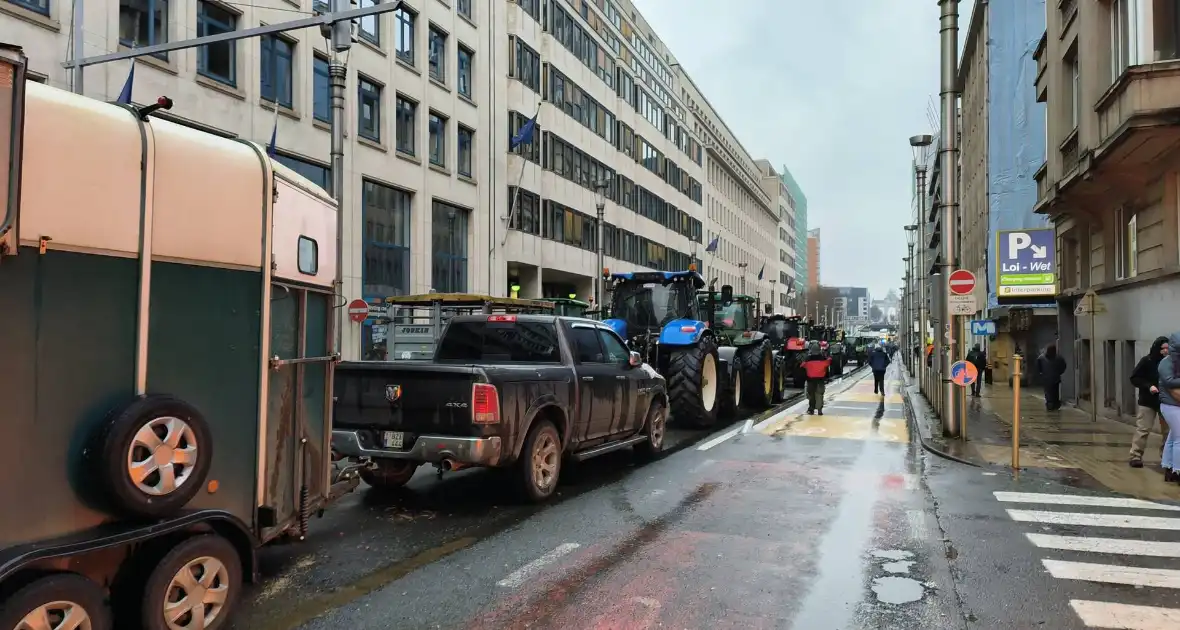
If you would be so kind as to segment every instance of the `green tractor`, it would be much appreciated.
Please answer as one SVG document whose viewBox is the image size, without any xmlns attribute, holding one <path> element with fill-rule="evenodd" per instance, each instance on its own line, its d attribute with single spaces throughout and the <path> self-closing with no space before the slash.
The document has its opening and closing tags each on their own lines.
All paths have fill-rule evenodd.
<svg viewBox="0 0 1180 630">
<path fill-rule="evenodd" d="M 559 316 L 576 317 L 590 317 L 588 313 L 591 309 L 591 304 L 571 297 L 569 298 L 543 298 L 547 301 L 553 303 L 554 307 L 554 314 Z"/>
<path fill-rule="evenodd" d="M 767 334 L 759 329 L 758 299 L 752 296 L 732 294 L 732 287 L 725 285 L 720 292 L 699 291 L 697 295 L 699 305 L 705 309 L 710 301 L 714 306 L 714 332 L 717 336 L 719 346 L 730 346 L 736 348 L 735 360 L 740 373 L 740 383 L 739 402 L 752 409 L 766 409 L 782 398 L 784 376 L 777 368 L 777 352 Z"/>
</svg>

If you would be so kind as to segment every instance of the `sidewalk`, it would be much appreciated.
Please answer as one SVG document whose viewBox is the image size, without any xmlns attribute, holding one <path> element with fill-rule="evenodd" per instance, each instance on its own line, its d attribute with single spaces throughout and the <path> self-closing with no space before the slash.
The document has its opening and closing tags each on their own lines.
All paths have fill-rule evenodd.
<svg viewBox="0 0 1180 630">
<path fill-rule="evenodd" d="M 1144 468 L 1135 469 L 1128 466 L 1129 452 L 1134 426 L 1101 417 L 1094 423 L 1087 412 L 1068 406 L 1052 412 L 1046 411 L 1040 388 L 1021 388 L 1021 411 L 1020 462 L 1021 468 L 1072 469 L 1083 472 L 1108 489 L 1145 499 L 1180 501 L 1180 484 L 1164 482 L 1159 468 L 1162 439 L 1157 429 L 1149 438 L 1144 457 Z M 916 380 L 906 373 L 905 398 L 923 442 L 930 450 L 978 465 L 1009 468 L 1011 464 L 1012 419 L 1014 390 L 1004 384 L 985 385 L 979 398 L 969 397 L 965 429 L 967 441 L 945 438 L 941 435 L 941 423 L 926 400 L 918 391 Z"/>
</svg>

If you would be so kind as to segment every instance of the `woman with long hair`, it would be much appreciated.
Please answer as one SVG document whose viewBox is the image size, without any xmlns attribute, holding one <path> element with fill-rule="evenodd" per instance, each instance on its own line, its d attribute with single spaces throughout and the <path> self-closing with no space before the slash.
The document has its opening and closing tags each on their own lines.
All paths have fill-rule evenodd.
<svg viewBox="0 0 1180 630">
<path fill-rule="evenodd" d="M 1170 352 L 1161 359 L 1158 366 L 1160 409 L 1169 427 L 1164 446 L 1161 465 L 1164 471 L 1165 481 L 1180 481 L 1180 360 L 1176 360 Z M 1180 347 L 1180 331 L 1170 335 L 1168 339 L 1169 348 Z"/>
</svg>

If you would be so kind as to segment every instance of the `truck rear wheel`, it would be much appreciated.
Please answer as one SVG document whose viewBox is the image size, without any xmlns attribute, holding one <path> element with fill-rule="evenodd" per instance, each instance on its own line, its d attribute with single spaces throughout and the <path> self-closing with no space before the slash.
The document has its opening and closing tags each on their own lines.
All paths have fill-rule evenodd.
<svg viewBox="0 0 1180 630">
<path fill-rule="evenodd" d="M 775 392 L 773 357 L 769 345 L 764 343 L 742 350 L 737 357 L 745 388 L 744 399 L 752 409 L 765 409 L 773 403 Z"/>
<path fill-rule="evenodd" d="M 384 459 L 375 461 L 376 469 L 364 469 L 360 471 L 361 480 L 374 488 L 381 489 L 390 489 L 404 486 L 410 480 L 421 463 L 402 459 Z"/>
<path fill-rule="evenodd" d="M 215 630 L 226 626 L 238 599 L 242 581 L 242 569 L 237 550 L 225 539 L 216 535 L 206 534 L 192 537 L 181 542 L 164 556 L 148 577 L 143 597 L 141 618 L 144 630 L 168 630 L 176 628 Z"/>
<path fill-rule="evenodd" d="M 549 420 L 540 420 L 533 425 L 525 441 L 517 466 L 522 489 L 527 499 L 533 502 L 545 501 L 555 492 L 562 464 L 562 449 L 560 437 L 554 425 Z"/>
<path fill-rule="evenodd" d="M 0 628 L 7 630 L 55 630 L 62 628 L 89 630 L 109 630 L 112 626 L 111 616 L 104 601 L 104 594 L 99 586 L 87 578 L 71 573 L 63 573 L 40 578 L 13 593 L 0 607 Z"/>
<path fill-rule="evenodd" d="M 648 438 L 646 442 L 641 442 L 633 447 L 634 451 L 639 458 L 645 461 L 653 460 L 659 456 L 663 449 L 667 418 L 663 403 L 657 400 L 651 404 L 645 423 L 644 435 Z"/>
<path fill-rule="evenodd" d="M 710 337 L 703 337 L 696 345 L 678 350 L 671 355 L 668 367 L 668 386 L 671 411 L 677 422 L 692 426 L 707 427 L 714 425 L 717 421 L 721 390 L 722 377 L 716 342 Z"/>
</svg>

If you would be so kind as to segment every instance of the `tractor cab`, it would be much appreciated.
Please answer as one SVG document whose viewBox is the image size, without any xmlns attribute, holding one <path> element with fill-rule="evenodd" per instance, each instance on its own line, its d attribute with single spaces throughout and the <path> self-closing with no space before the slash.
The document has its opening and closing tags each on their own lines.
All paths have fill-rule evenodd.
<svg viewBox="0 0 1180 630">
<path fill-rule="evenodd" d="M 579 300 L 572 296 L 568 298 L 545 298 L 545 300 L 552 303 L 554 307 L 554 313 L 559 316 L 574 317 L 590 317 L 591 303 Z"/>
<path fill-rule="evenodd" d="M 713 315 L 713 330 L 730 343 L 721 345 L 743 345 L 743 341 L 752 340 L 759 320 L 757 298 L 747 295 L 732 295 L 727 299 L 723 292 L 697 291 L 697 304 L 700 310 L 707 313 L 712 303 Z"/>
<path fill-rule="evenodd" d="M 644 340 L 653 335 L 657 338 L 664 336 L 665 331 L 672 322 L 684 321 L 686 326 L 702 323 L 707 319 L 705 309 L 699 308 L 694 295 L 704 286 L 704 280 L 696 271 L 672 272 L 639 272 L 607 274 L 611 286 L 611 302 L 606 323 L 628 342 Z"/>
</svg>

